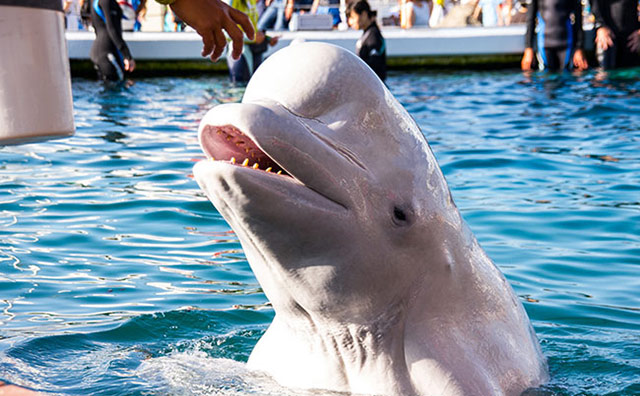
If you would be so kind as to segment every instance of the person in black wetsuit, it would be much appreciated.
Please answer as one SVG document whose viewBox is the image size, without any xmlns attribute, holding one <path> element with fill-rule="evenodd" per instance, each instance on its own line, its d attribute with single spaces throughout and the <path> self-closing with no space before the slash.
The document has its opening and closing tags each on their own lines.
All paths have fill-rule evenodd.
<svg viewBox="0 0 640 396">
<path fill-rule="evenodd" d="M 539 65 L 548 70 L 556 71 L 573 67 L 582 70 L 588 68 L 588 64 L 583 49 L 584 34 L 582 26 L 582 6 L 580 0 L 531 0 L 527 10 L 525 42 L 525 52 L 521 64 L 522 70 L 532 70 L 534 62 L 534 48 L 537 47 L 537 56 Z M 536 21 L 538 26 L 536 39 Z"/>
<path fill-rule="evenodd" d="M 596 39 L 597 50 L 601 65 L 605 69 L 640 66 L 640 23 L 637 10 L 638 0 L 591 0 L 592 11 L 595 17 Z"/>
<path fill-rule="evenodd" d="M 370 6 L 366 0 L 358 0 L 349 4 L 347 10 L 348 22 L 351 27 L 358 30 L 364 30 L 363 34 L 356 44 L 356 53 L 363 61 L 369 65 L 383 82 L 386 78 L 386 43 L 376 23 L 376 12 L 371 10 Z"/>
<path fill-rule="evenodd" d="M 128 47 L 122 37 L 122 28 L 121 24 L 122 16 L 122 11 L 116 0 L 87 0 L 92 2 L 91 13 L 91 19 L 95 30 L 96 36 L 90 52 L 90 57 L 98 74 L 99 80 L 116 82 L 124 80 L 124 71 L 132 72 L 135 67 L 135 62 L 132 57 Z"/>
</svg>

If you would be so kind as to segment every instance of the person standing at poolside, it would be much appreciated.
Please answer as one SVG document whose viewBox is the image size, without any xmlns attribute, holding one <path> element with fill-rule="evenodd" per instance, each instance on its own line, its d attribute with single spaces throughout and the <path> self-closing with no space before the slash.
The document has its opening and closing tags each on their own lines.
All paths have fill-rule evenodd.
<svg viewBox="0 0 640 396">
<path fill-rule="evenodd" d="M 356 53 L 378 76 L 384 82 L 386 78 L 386 43 L 376 23 L 376 11 L 372 11 L 369 4 L 366 0 L 358 0 L 349 4 L 347 8 L 348 23 L 353 28 L 357 30 L 363 30 L 363 34 L 356 44 Z"/>
<path fill-rule="evenodd" d="M 638 18 L 638 0 L 591 0 L 592 11 L 595 17 L 596 39 L 596 44 L 601 66 L 605 69 L 640 66 L 640 22 Z"/>
<path fill-rule="evenodd" d="M 409 29 L 414 27 L 429 27 L 430 7 L 427 1 L 419 0 L 401 0 L 400 9 L 400 26 L 404 29 Z"/>
<path fill-rule="evenodd" d="M 131 72 L 135 69 L 135 63 L 129 49 L 122 36 L 122 26 L 121 24 L 123 12 L 116 0 L 91 0 L 91 18 L 92 24 L 95 30 L 96 38 L 93 43 L 90 52 L 90 56 L 98 75 L 99 80 L 117 82 L 124 80 L 124 71 Z"/>
<path fill-rule="evenodd" d="M 268 47 L 276 45 L 280 37 L 270 37 L 266 35 L 265 31 L 257 29 L 258 19 L 258 13 L 256 0 L 227 0 L 234 9 L 241 11 L 247 15 L 256 31 L 255 40 L 245 42 L 243 47 L 242 54 L 239 59 L 234 59 L 230 56 L 227 57 L 227 63 L 229 70 L 231 81 L 235 83 L 247 83 L 255 71 L 262 62 L 262 58 Z"/>
<path fill-rule="evenodd" d="M 588 65 L 583 49 L 584 34 L 582 26 L 582 5 L 580 0 L 531 0 L 527 12 L 527 28 L 525 36 L 525 52 L 521 62 L 522 71 L 532 70 L 534 62 L 534 39 L 537 29 L 537 55 L 540 66 L 545 69 L 555 71 L 574 68 L 581 70 L 587 69 Z M 536 21 L 538 26 L 536 30 Z"/>
</svg>

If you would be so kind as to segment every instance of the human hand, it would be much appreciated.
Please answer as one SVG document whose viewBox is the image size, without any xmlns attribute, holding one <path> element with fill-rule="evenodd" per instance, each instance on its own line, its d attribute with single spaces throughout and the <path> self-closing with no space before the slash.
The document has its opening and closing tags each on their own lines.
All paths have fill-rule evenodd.
<svg viewBox="0 0 640 396">
<path fill-rule="evenodd" d="M 255 42 L 256 44 L 260 44 L 265 41 L 266 36 L 264 32 L 262 31 L 257 31 L 256 34 L 255 38 Z"/>
<path fill-rule="evenodd" d="M 640 49 L 640 29 L 639 29 L 630 34 L 627 41 L 627 45 L 629 49 L 633 52 L 638 52 Z"/>
<path fill-rule="evenodd" d="M 532 69 L 534 54 L 533 48 L 526 48 L 523 57 L 521 61 L 521 69 L 524 71 L 531 71 Z"/>
<path fill-rule="evenodd" d="M 270 46 L 274 46 L 278 43 L 281 36 L 273 36 L 275 37 L 271 37 L 269 43 Z"/>
<path fill-rule="evenodd" d="M 123 64 L 124 62 L 124 67 L 125 71 L 129 72 L 133 72 L 135 68 L 136 64 L 134 59 L 124 59 Z"/>
<path fill-rule="evenodd" d="M 588 67 L 588 63 L 584 54 L 584 51 L 581 49 L 576 49 L 576 50 L 573 56 L 573 63 L 574 67 L 578 70 L 586 70 Z"/>
<path fill-rule="evenodd" d="M 243 29 L 249 39 L 253 41 L 255 34 L 254 29 L 248 16 L 224 3 L 220 0 L 176 0 L 171 6 L 172 10 L 186 23 L 195 29 L 202 38 L 203 46 L 202 56 L 209 56 L 212 61 L 217 61 L 221 56 L 226 45 L 226 38 L 222 31 L 223 28 L 232 40 L 232 59 L 238 59 L 241 55 L 244 42 Z M 237 26 L 239 24 L 242 30 Z"/>
<path fill-rule="evenodd" d="M 596 32 L 596 37 L 595 41 L 597 46 L 603 50 L 607 50 L 611 46 L 613 45 L 613 39 L 615 36 L 609 28 L 605 27 L 600 27 Z"/>
</svg>

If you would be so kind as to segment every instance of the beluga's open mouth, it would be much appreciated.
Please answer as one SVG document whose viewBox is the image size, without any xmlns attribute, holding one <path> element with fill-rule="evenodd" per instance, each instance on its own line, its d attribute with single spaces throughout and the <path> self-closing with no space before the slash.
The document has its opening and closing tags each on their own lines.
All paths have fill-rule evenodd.
<svg viewBox="0 0 640 396">
<path fill-rule="evenodd" d="M 274 173 L 288 176 L 287 172 L 261 149 L 258 146 L 253 140 L 239 129 L 232 125 L 224 125 L 220 126 L 206 125 L 201 132 L 201 145 L 207 157 L 215 161 L 226 161 L 241 166 L 250 167 L 257 170 L 262 170 L 269 173 Z"/>
</svg>

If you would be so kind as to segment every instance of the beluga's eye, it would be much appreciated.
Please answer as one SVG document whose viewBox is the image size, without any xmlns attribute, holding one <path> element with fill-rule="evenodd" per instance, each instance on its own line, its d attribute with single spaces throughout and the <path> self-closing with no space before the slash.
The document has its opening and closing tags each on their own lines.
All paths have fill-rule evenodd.
<svg viewBox="0 0 640 396">
<path fill-rule="evenodd" d="M 408 211 L 398 206 L 394 206 L 393 209 L 393 221 L 396 225 L 400 226 L 404 226 L 409 224 L 409 215 Z"/>
</svg>

